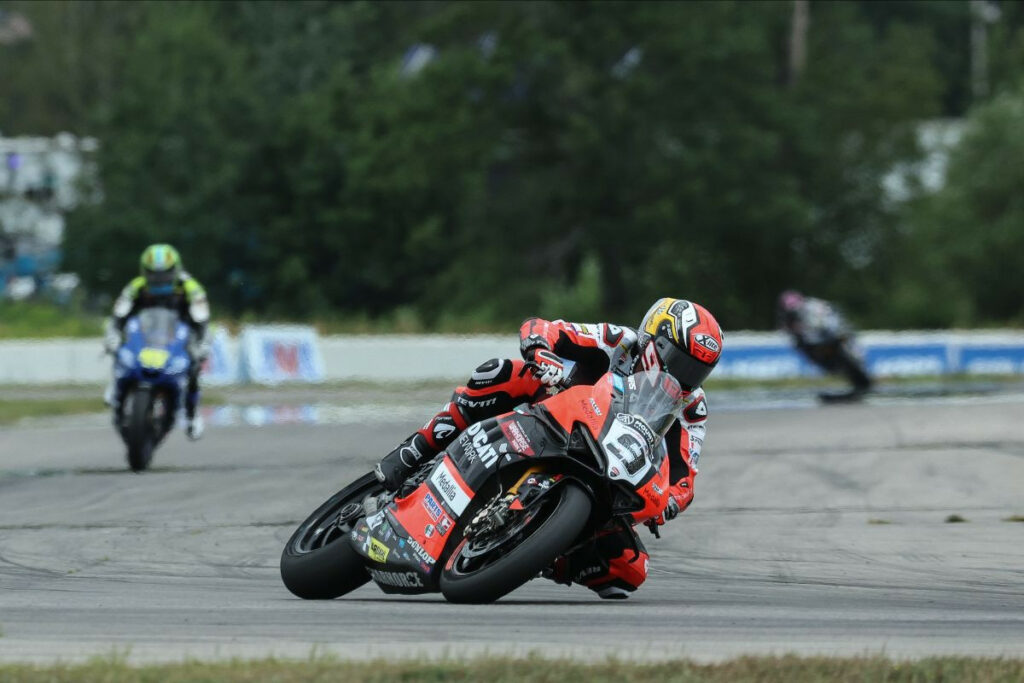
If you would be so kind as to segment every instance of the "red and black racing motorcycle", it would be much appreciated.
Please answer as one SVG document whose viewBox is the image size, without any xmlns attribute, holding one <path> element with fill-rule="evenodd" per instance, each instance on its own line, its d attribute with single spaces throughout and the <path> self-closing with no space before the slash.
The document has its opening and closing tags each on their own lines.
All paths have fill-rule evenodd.
<svg viewBox="0 0 1024 683">
<path fill-rule="evenodd" d="M 683 404 L 684 392 L 672 376 L 654 369 L 625 377 L 609 373 L 592 386 L 575 386 L 545 400 L 469 426 L 450 447 L 418 470 L 398 493 L 387 494 L 371 472 L 332 496 L 301 524 L 288 541 L 281 558 L 281 577 L 292 594 L 305 599 L 328 599 L 342 596 L 373 579 L 384 592 L 412 594 L 440 591 L 450 602 L 481 603 L 496 601 L 538 575 L 559 557 L 586 543 L 609 524 L 632 525 L 652 522 L 667 503 L 669 467 L 663 437 Z"/>
</svg>

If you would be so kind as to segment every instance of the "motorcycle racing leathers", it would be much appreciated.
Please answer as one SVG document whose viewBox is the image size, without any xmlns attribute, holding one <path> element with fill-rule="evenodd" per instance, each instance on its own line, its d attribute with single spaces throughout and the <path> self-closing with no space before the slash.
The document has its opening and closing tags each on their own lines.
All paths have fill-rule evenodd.
<svg viewBox="0 0 1024 683">
<path fill-rule="evenodd" d="M 200 400 L 199 378 L 202 362 L 209 353 L 206 331 L 210 318 L 210 310 L 205 290 L 200 283 L 185 271 L 179 271 L 170 294 L 154 295 L 148 291 L 145 277 L 139 276 L 131 280 L 124 288 L 114 303 L 111 319 L 108 323 L 108 346 L 119 345 L 124 326 L 128 318 L 146 308 L 161 307 L 176 311 L 181 319 L 189 325 L 192 335 L 188 345 L 188 352 L 191 360 L 188 385 L 185 400 L 186 417 L 193 419 Z M 113 398 L 119 406 L 121 397 L 117 396 Z"/>
<path fill-rule="evenodd" d="M 491 359 L 478 367 L 464 386 L 457 387 L 448 403 L 420 429 L 398 446 L 383 462 L 399 460 L 409 466 L 422 463 L 448 447 L 469 425 L 504 413 L 525 402 L 536 402 L 548 397 L 549 387 L 540 381 L 527 361 L 516 359 Z M 521 350 L 527 358 L 535 348 L 548 349 L 560 358 L 575 362 L 572 384 L 592 384 L 609 371 L 626 376 L 635 370 L 637 334 L 635 330 L 606 323 L 584 324 L 529 318 L 520 327 Z M 581 583 L 604 598 L 625 598 L 646 580 L 649 556 L 635 531 L 616 527 L 604 530 L 593 543 L 557 560 L 546 576 L 562 583 Z M 694 477 L 706 430 L 707 404 L 703 389 L 699 387 L 691 393 L 677 421 L 665 436 L 670 465 L 669 504 L 657 522 L 663 523 L 685 509 L 692 502 Z"/>
<path fill-rule="evenodd" d="M 838 310 L 828 302 L 821 299 L 800 296 L 799 303 L 792 303 L 779 313 L 779 326 L 789 334 L 797 350 L 826 373 L 840 373 L 851 382 L 853 394 L 861 394 L 871 389 L 873 383 L 854 348 L 854 331 Z"/>
</svg>

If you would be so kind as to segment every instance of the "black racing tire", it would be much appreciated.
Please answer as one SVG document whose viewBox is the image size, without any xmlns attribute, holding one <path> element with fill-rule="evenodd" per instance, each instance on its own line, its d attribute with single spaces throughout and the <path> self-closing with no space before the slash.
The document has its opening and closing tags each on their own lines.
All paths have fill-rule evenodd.
<svg viewBox="0 0 1024 683">
<path fill-rule="evenodd" d="M 574 542 L 589 520 L 592 508 L 591 497 L 579 486 L 571 481 L 551 492 L 561 494 L 548 505 L 553 507 L 548 514 L 527 527 L 528 534 L 512 550 L 479 569 L 466 573 L 459 570 L 459 554 L 467 543 L 460 540 L 440 575 L 440 588 L 446 599 L 456 603 L 489 603 L 497 600 L 526 583 L 547 567 Z"/>
<path fill-rule="evenodd" d="M 341 509 L 352 503 L 361 503 L 366 496 L 378 494 L 384 490 L 372 472 L 361 477 L 335 494 L 313 512 L 294 532 L 284 548 L 280 562 L 281 577 L 288 590 L 297 597 L 305 599 L 333 599 L 358 588 L 371 580 L 362 558 L 348 541 L 350 528 L 338 528 L 334 523 Z"/>
<path fill-rule="evenodd" d="M 144 388 L 135 388 L 129 392 L 125 399 L 129 403 L 128 420 L 124 435 L 127 448 L 127 459 L 130 469 L 134 472 L 139 472 L 147 469 L 151 462 L 154 450 L 154 439 L 150 424 L 150 414 L 152 398 L 150 391 Z"/>
</svg>

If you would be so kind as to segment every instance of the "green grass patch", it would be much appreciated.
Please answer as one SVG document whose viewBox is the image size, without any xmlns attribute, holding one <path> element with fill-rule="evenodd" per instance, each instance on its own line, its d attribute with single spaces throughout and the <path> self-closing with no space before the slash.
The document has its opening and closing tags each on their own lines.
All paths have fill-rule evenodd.
<svg viewBox="0 0 1024 683">
<path fill-rule="evenodd" d="M 875 518 L 871 518 L 866 522 L 870 525 L 887 525 L 891 524 L 891 521 L 883 519 Z"/>
<path fill-rule="evenodd" d="M 646 665 L 616 661 L 594 664 L 537 658 L 486 658 L 461 661 L 394 661 L 350 662 L 329 657 L 293 662 L 272 659 L 215 663 L 188 663 L 132 667 L 116 656 L 78 665 L 0 665 L 0 679 L 12 683 L 76 683 L 81 681 L 185 683 L 195 681 L 245 682 L 249 681 L 379 683 L 387 681 L 463 681 L 563 683 L 631 683 L 645 681 L 728 683 L 794 683 L 826 681 L 832 683 L 959 681 L 982 683 L 1018 682 L 1024 678 L 1024 660 L 947 657 L 900 662 L 881 657 L 845 658 L 745 657 L 717 664 L 702 665 L 684 659 Z"/>
<path fill-rule="evenodd" d="M 55 417 L 105 412 L 109 410 L 103 403 L 100 390 L 93 396 L 81 396 L 50 398 L 37 398 L 33 397 L 13 399 L 4 398 L 0 400 L 0 425 L 11 424 L 27 418 Z M 225 396 L 220 393 L 203 394 L 202 405 L 221 405 L 225 403 Z"/>
<path fill-rule="evenodd" d="M 968 521 L 965 518 L 957 514 L 948 515 L 944 521 L 947 523 L 964 523 Z"/>
<path fill-rule="evenodd" d="M 1004 518 L 1003 521 L 1008 522 L 1020 522 L 1024 523 L 1024 515 L 1011 515 L 1011 516 Z"/>
<path fill-rule="evenodd" d="M 70 415 L 103 412 L 107 409 L 103 403 L 100 395 L 91 398 L 83 397 L 43 399 L 0 399 L 0 424 L 10 424 L 25 418 Z"/>
<path fill-rule="evenodd" d="M 87 313 L 73 307 L 61 307 L 53 304 L 36 302 L 1 302 L 0 307 L 0 339 L 43 338 L 71 337 L 84 338 L 92 337 L 99 338 L 102 334 L 104 317 Z"/>
</svg>

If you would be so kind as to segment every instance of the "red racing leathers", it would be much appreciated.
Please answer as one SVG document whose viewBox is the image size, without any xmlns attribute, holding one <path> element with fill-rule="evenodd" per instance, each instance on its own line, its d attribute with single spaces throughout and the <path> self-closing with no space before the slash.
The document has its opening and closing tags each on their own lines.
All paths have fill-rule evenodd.
<svg viewBox="0 0 1024 683">
<path fill-rule="evenodd" d="M 492 359 L 478 367 L 465 385 L 456 388 L 449 402 L 413 436 L 422 448 L 423 440 L 435 454 L 447 447 L 470 424 L 507 412 L 523 402 L 535 402 L 548 397 L 548 388 L 536 378 L 525 361 L 516 359 Z M 561 358 L 575 362 L 573 384 L 592 384 L 610 370 L 626 376 L 635 366 L 636 330 L 606 323 L 581 324 L 530 318 L 520 328 L 521 351 L 526 358 L 536 348 L 549 349 Z M 616 528 L 601 534 L 591 546 L 580 549 L 556 562 L 550 577 L 564 583 L 576 582 L 587 586 L 606 598 L 625 597 L 647 579 L 648 555 L 635 531 Z M 707 407 L 704 391 L 699 387 L 691 393 L 678 421 L 667 432 L 666 442 L 670 465 L 670 503 L 658 521 L 663 523 L 688 507 L 692 500 L 694 479 L 706 429 Z"/>
</svg>

